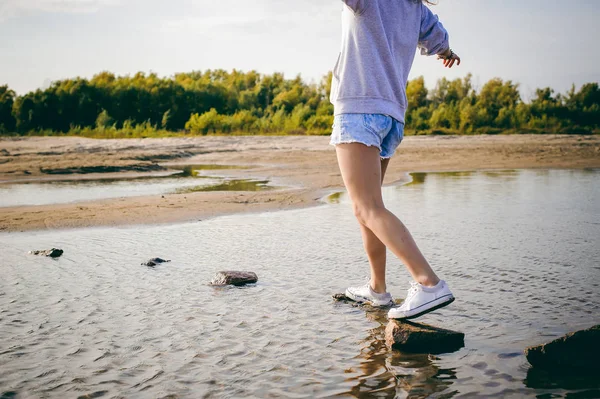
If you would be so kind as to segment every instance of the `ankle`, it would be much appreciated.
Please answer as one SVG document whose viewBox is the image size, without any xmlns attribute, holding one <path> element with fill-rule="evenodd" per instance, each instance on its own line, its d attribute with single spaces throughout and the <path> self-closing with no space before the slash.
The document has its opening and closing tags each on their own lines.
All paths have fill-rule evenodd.
<svg viewBox="0 0 600 399">
<path fill-rule="evenodd" d="M 441 280 L 437 277 L 433 277 L 435 278 L 421 278 L 418 282 L 422 285 L 429 288 L 432 288 L 438 285 Z"/>
<path fill-rule="evenodd" d="M 377 284 L 373 282 L 371 282 L 370 286 L 373 291 L 378 294 L 383 294 L 387 292 L 386 290 L 387 288 L 385 283 L 381 284 L 382 283 Z"/>
</svg>

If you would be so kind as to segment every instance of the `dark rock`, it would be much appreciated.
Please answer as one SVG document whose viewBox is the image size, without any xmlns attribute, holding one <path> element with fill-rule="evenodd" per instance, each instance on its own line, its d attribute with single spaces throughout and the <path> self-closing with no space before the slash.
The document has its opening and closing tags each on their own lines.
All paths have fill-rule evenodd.
<svg viewBox="0 0 600 399">
<path fill-rule="evenodd" d="M 387 317 L 387 311 L 390 307 L 374 307 L 371 305 L 367 303 L 359 303 L 348 297 L 344 294 L 343 293 L 333 294 L 332 296 L 334 300 L 340 302 L 344 302 L 354 307 L 358 307 L 366 309 L 372 309 L 370 310 L 377 309 L 382 310 L 383 308 L 386 312 L 386 319 Z M 401 300 L 397 300 L 396 303 L 397 304 L 401 303 Z"/>
<path fill-rule="evenodd" d="M 4 149 L 0 149 L 0 155 L 5 156 L 10 156 L 10 152 L 8 150 Z"/>
<path fill-rule="evenodd" d="M 530 364 L 535 368 L 548 369 L 564 369 L 573 368 L 588 369 L 597 367 L 597 362 L 600 357 L 600 324 L 588 329 L 568 334 L 547 344 L 526 348 L 525 354 Z"/>
<path fill-rule="evenodd" d="M 463 333 L 408 321 L 390 320 L 386 328 L 385 333 L 386 344 L 390 347 L 401 350 L 405 352 L 437 354 L 455 352 L 464 346 L 464 335 Z"/>
<path fill-rule="evenodd" d="M 51 257 L 53 258 L 57 258 L 61 256 L 64 252 L 62 249 L 53 248 L 49 250 L 40 250 L 30 251 L 29 253 L 34 255 Z"/>
<path fill-rule="evenodd" d="M 349 298 L 344 294 L 334 294 L 333 299 L 340 302 L 345 302 L 353 306 L 363 308 L 369 314 L 375 316 L 376 320 L 384 325 L 387 320 L 388 323 L 385 332 L 385 340 L 387 345 L 392 348 L 402 350 L 403 352 L 436 354 L 454 352 L 464 346 L 464 334 L 462 333 L 408 321 L 390 320 L 387 319 L 387 308 L 376 308 L 371 306 L 358 303 Z"/>
<path fill-rule="evenodd" d="M 228 285 L 241 286 L 249 284 L 256 283 L 258 279 L 257 275 L 252 272 L 230 271 L 219 271 L 214 277 L 210 283 L 211 285 L 220 286 Z"/>
<path fill-rule="evenodd" d="M 340 293 L 338 294 L 334 294 L 333 296 L 334 300 L 339 301 L 351 301 L 352 303 L 352 299 L 348 298 L 345 294 Z"/>
<path fill-rule="evenodd" d="M 172 261 L 170 260 L 166 260 L 159 258 L 153 258 L 143 263 L 142 264 L 142 265 L 152 267 L 156 266 L 156 265 Z"/>
</svg>

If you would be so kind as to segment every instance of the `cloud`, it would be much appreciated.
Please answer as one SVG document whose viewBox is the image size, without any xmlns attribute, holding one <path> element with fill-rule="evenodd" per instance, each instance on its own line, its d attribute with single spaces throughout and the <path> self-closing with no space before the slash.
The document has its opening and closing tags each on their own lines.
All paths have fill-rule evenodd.
<svg viewBox="0 0 600 399">
<path fill-rule="evenodd" d="M 202 16 L 190 16 L 167 20 L 163 22 L 162 26 L 165 31 L 178 31 L 183 30 L 189 32 L 197 31 L 198 32 L 218 30 L 220 28 L 229 28 L 242 27 L 246 25 L 250 25 L 256 23 L 263 23 L 267 21 L 267 17 L 259 14 L 247 14 L 243 15 L 237 14 L 224 15 Z"/>
<path fill-rule="evenodd" d="M 0 3 L 0 21 L 19 16 L 26 13 L 33 12 L 66 13 L 94 13 L 104 7 L 120 4 L 121 0 L 2 0 Z"/>
<path fill-rule="evenodd" d="M 268 31 L 275 32 L 285 32 L 295 28 L 302 28 L 317 27 L 329 24 L 337 20 L 339 14 L 335 11 L 341 11 L 341 2 L 324 3 L 323 0 L 306 0 L 302 2 L 281 2 L 281 0 L 255 0 L 251 2 L 241 2 L 237 0 L 222 0 L 203 4 L 196 9 L 191 8 L 187 15 L 164 20 L 162 24 L 162 29 L 168 32 L 185 31 L 186 33 L 227 32 L 231 33 L 260 34 Z"/>
</svg>

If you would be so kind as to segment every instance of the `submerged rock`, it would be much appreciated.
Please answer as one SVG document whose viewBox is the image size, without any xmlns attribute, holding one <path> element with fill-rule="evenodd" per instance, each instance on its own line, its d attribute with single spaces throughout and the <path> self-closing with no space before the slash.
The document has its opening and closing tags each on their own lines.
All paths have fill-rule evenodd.
<svg viewBox="0 0 600 399">
<path fill-rule="evenodd" d="M 600 357 L 600 324 L 588 329 L 575 332 L 566 335 L 549 343 L 537 346 L 526 348 L 525 354 L 529 362 L 533 367 L 543 369 L 566 369 L 570 368 L 587 369 L 596 369 L 598 360 Z"/>
<path fill-rule="evenodd" d="M 49 250 L 40 250 L 30 251 L 29 253 L 34 255 L 51 257 L 53 258 L 57 258 L 61 256 L 65 252 L 61 249 L 53 248 Z"/>
<path fill-rule="evenodd" d="M 210 285 L 221 286 L 228 285 L 241 286 L 249 284 L 256 283 L 258 279 L 257 275 L 253 272 L 231 271 L 219 271 L 213 278 L 210 283 Z"/>
<path fill-rule="evenodd" d="M 332 296 L 335 301 L 341 302 L 345 302 L 355 307 L 371 308 L 376 309 L 386 309 L 386 313 L 389 307 L 379 307 L 373 308 L 370 304 L 357 302 L 352 299 L 348 297 L 343 293 L 333 294 Z"/>
<path fill-rule="evenodd" d="M 161 258 L 153 258 L 141 264 L 145 266 L 153 267 L 157 265 L 162 263 L 171 262 L 171 260 L 165 260 Z"/>
<path fill-rule="evenodd" d="M 464 333 L 453 331 L 432 326 L 408 321 L 394 320 L 390 320 L 386 328 L 385 333 L 386 344 L 390 347 L 407 352 L 436 354 L 453 352 L 458 350 L 464 346 Z"/>
<path fill-rule="evenodd" d="M 346 294 L 338 293 L 333 295 L 334 300 L 339 301 L 353 301 L 345 295 Z"/>
</svg>

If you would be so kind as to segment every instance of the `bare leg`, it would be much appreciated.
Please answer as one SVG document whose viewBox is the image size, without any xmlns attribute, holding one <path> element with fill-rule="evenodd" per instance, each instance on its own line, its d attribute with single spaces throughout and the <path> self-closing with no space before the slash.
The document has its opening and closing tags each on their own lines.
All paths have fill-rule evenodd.
<svg viewBox="0 0 600 399">
<path fill-rule="evenodd" d="M 387 248 L 377 237 L 372 231 L 363 224 L 359 224 L 360 226 L 364 247 L 370 264 L 371 278 L 370 280 L 372 289 L 378 293 L 382 293 L 386 292 L 386 278 L 385 274 L 386 268 L 386 256 Z M 384 177 L 389 163 L 389 159 L 381 159 L 381 183 L 383 184 Z"/>
<path fill-rule="evenodd" d="M 440 281 L 420 251 L 410 233 L 401 221 L 384 207 L 381 191 L 381 178 L 382 174 L 380 161 L 379 150 L 375 147 L 370 147 L 357 143 L 336 145 L 336 150 L 341 174 L 353 204 L 355 214 L 359 222 L 367 228 L 406 265 L 413 278 L 418 282 L 426 286 L 434 286 Z"/>
</svg>

